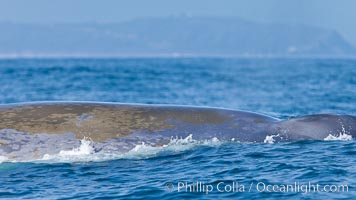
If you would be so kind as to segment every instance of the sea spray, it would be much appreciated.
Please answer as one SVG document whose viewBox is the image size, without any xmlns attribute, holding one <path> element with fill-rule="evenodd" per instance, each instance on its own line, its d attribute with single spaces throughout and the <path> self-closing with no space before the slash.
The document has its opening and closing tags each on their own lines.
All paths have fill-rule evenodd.
<svg viewBox="0 0 356 200">
<path fill-rule="evenodd" d="M 339 122 L 341 126 L 341 131 L 338 132 L 338 135 L 334 135 L 330 134 L 325 138 L 323 139 L 327 141 L 330 140 L 352 140 L 352 136 L 348 130 L 347 132 L 344 126 L 344 125 L 340 119 Z"/>
<path fill-rule="evenodd" d="M 100 161 L 111 160 L 124 158 L 129 159 L 133 159 L 148 158 L 153 157 L 162 152 L 180 152 L 189 150 L 199 146 L 216 146 L 224 143 L 215 137 L 207 140 L 197 140 L 193 139 L 193 135 L 191 134 L 184 138 L 175 137 L 171 137 L 169 143 L 159 146 L 152 146 L 147 144 L 143 142 L 139 142 L 137 145 L 127 152 L 116 152 L 112 151 L 108 152 L 95 152 L 94 147 L 94 142 L 87 138 L 82 138 L 80 146 L 71 150 L 61 150 L 58 154 L 52 155 L 45 154 L 42 159 L 38 160 L 40 162 L 77 162 Z"/>
<path fill-rule="evenodd" d="M 332 140 L 346 140 L 344 141 L 348 140 L 352 140 L 352 136 L 348 134 L 344 133 L 341 133 L 337 136 L 333 136 L 335 135 L 330 134 L 325 138 L 324 139 L 325 141 Z"/>
<path fill-rule="evenodd" d="M 0 156 L 0 163 L 8 161 L 8 158 L 5 156 Z"/>
<path fill-rule="evenodd" d="M 93 141 L 88 137 L 84 137 L 81 141 L 80 139 L 80 146 L 71 150 L 61 150 L 57 155 L 53 155 L 45 154 L 42 159 L 43 160 L 49 160 L 58 158 L 79 157 L 92 154 L 94 153 Z"/>
<path fill-rule="evenodd" d="M 268 143 L 272 144 L 275 143 L 275 139 L 274 138 L 281 136 L 278 134 L 276 135 L 272 135 L 268 136 L 268 134 L 264 140 L 264 143 Z"/>
</svg>

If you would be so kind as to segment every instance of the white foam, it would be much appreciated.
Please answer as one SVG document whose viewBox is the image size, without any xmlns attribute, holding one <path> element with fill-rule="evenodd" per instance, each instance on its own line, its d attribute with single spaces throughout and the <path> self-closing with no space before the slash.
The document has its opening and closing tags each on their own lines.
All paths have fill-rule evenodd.
<svg viewBox="0 0 356 200">
<path fill-rule="evenodd" d="M 154 146 L 146 145 L 146 144 L 142 142 L 141 144 L 135 146 L 135 147 L 123 156 L 126 158 L 135 158 L 150 157 L 158 154 L 159 153 L 164 151 L 177 152 L 185 151 L 193 148 L 197 146 L 213 146 L 220 145 L 221 141 L 217 138 L 215 137 L 208 140 L 199 141 L 193 139 L 193 135 L 191 134 L 184 138 L 172 137 L 169 143 L 161 146 Z"/>
<path fill-rule="evenodd" d="M 352 140 L 352 136 L 348 134 L 344 133 L 341 133 L 337 136 L 333 136 L 335 135 L 330 134 L 325 138 L 324 139 L 325 141 L 332 140 L 347 140 L 345 141 L 350 140 Z"/>
<path fill-rule="evenodd" d="M 338 135 L 334 136 L 336 135 L 329 134 L 326 138 L 324 138 L 325 141 L 336 140 L 345 140 L 343 141 L 351 140 L 353 139 L 349 132 L 347 131 L 346 130 L 342 122 L 340 121 L 341 126 L 341 130 L 338 134 Z"/>
<path fill-rule="evenodd" d="M 275 141 L 274 137 L 275 139 L 275 137 L 279 137 L 279 134 L 275 135 L 272 135 L 268 136 L 268 134 L 264 140 L 264 143 L 268 143 L 273 144 Z"/>
<path fill-rule="evenodd" d="M 81 144 L 79 148 L 75 148 L 71 150 L 67 151 L 63 150 L 59 152 L 59 155 L 64 156 L 73 156 L 88 155 L 93 153 L 94 151 L 94 149 L 92 145 L 92 141 L 88 138 L 84 138 L 81 140 Z"/>
<path fill-rule="evenodd" d="M 143 158 L 147 158 L 152 157 L 158 154 L 158 153 L 166 151 L 171 152 L 179 152 L 188 150 L 193 148 L 197 146 L 213 146 L 220 145 L 222 142 L 215 137 L 208 140 L 194 140 L 192 133 L 185 138 L 172 137 L 169 143 L 161 146 L 152 146 L 147 144 L 143 142 L 137 145 L 129 151 L 125 153 L 119 152 L 94 152 L 93 142 L 87 138 L 82 139 L 80 147 L 71 150 L 61 151 L 57 154 L 53 155 L 44 155 L 40 162 L 78 162 L 101 161 L 126 158 L 128 159 Z"/>
<path fill-rule="evenodd" d="M 94 153 L 94 148 L 92 145 L 92 140 L 89 138 L 88 137 L 84 137 L 80 142 L 81 142 L 81 144 L 78 148 L 74 148 L 71 150 L 64 150 L 60 151 L 57 155 L 53 155 L 45 154 L 42 159 L 43 160 L 50 160 L 54 159 L 65 160 L 78 157 L 78 158 L 82 157 L 86 155 L 89 155 Z"/>
<path fill-rule="evenodd" d="M 4 156 L 0 156 L 0 163 L 8 161 L 8 157 Z"/>
</svg>

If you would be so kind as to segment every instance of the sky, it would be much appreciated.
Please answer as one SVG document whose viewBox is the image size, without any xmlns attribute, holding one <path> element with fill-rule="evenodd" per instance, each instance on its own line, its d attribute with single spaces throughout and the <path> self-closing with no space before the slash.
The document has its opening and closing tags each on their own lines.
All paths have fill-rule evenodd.
<svg viewBox="0 0 356 200">
<path fill-rule="evenodd" d="M 272 23 L 297 24 L 304 24 L 322 27 L 336 30 L 344 36 L 344 38 L 356 46 L 356 0 L 0 0 L 0 21 L 23 22 L 48 23 L 69 22 L 67 23 L 80 22 L 120 22 L 136 18 L 147 17 L 158 17 L 186 15 L 191 16 L 228 16 L 241 17 L 252 21 Z"/>
</svg>

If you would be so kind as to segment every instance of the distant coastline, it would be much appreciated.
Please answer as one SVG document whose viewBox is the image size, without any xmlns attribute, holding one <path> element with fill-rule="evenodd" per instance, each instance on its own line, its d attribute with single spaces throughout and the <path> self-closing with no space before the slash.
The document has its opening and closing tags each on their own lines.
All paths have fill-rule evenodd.
<svg viewBox="0 0 356 200">
<path fill-rule="evenodd" d="M 356 56 L 356 49 L 336 31 L 322 28 L 303 25 L 289 24 L 268 24 L 254 22 L 234 17 L 163 17 L 159 18 L 144 18 L 118 23 L 102 24 L 98 23 L 46 24 L 0 22 L 0 58 L 35 57 L 352 57 Z"/>
</svg>

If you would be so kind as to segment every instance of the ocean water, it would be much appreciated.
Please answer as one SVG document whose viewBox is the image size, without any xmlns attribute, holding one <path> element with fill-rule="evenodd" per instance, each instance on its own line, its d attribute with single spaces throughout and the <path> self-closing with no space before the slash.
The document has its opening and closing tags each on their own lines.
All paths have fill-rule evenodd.
<svg viewBox="0 0 356 200">
<path fill-rule="evenodd" d="M 123 154 L 102 155 L 93 153 L 89 141 L 83 140 L 81 146 L 73 147 L 73 151 L 64 151 L 59 155 L 30 162 L 8 162 L 0 154 L 0 198 L 33 199 L 162 199 L 187 198 L 211 199 L 232 198 L 262 198 L 273 199 L 277 198 L 312 199 L 353 199 L 356 195 L 356 141 L 343 138 L 325 141 L 301 141 L 289 143 L 248 143 L 212 141 L 195 141 L 188 137 L 174 140 L 166 147 L 155 147 L 139 144 L 129 153 Z M 258 112 L 283 119 L 296 116 L 317 113 L 332 113 L 356 115 L 356 59 L 279 59 L 247 58 L 155 58 L 138 59 L 0 59 L 0 103 L 7 103 L 54 100 L 59 101 L 89 101 L 206 106 L 221 107 Z"/>
</svg>

